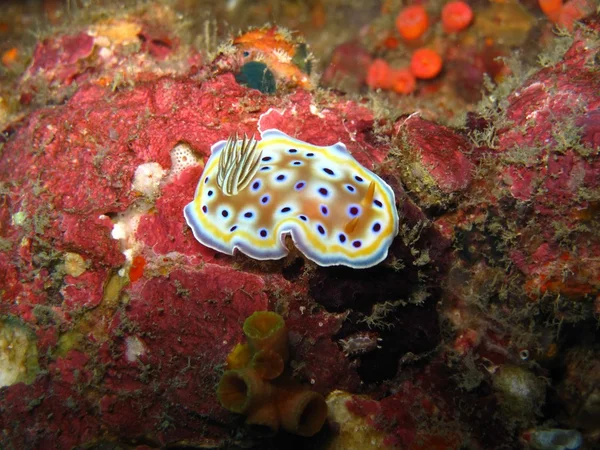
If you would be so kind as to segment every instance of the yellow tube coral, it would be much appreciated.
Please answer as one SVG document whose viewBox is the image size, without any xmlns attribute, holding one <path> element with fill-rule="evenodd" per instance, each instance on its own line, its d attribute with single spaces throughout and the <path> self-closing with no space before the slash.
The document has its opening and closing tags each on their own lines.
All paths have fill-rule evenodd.
<svg viewBox="0 0 600 450">
<path fill-rule="evenodd" d="M 222 406 L 232 412 L 247 415 L 246 424 L 262 434 L 273 434 L 282 426 L 288 432 L 307 437 L 312 436 L 321 429 L 327 417 L 327 405 L 322 395 L 303 388 L 285 370 L 285 363 L 289 356 L 287 328 L 283 319 L 279 314 L 267 311 L 257 311 L 245 320 L 243 328 L 248 343 L 238 343 L 227 357 L 227 370 L 223 373 L 217 388 L 217 395 Z"/>
<path fill-rule="evenodd" d="M 277 394 L 277 407 L 281 420 L 281 424 L 286 431 L 302 436 L 309 437 L 317 433 L 322 427 L 327 417 L 328 410 L 325 400 L 321 394 L 308 390 L 288 390 L 280 389 Z"/>
<path fill-rule="evenodd" d="M 251 426 L 254 430 L 267 435 L 275 434 L 278 430 L 280 426 L 280 422 L 279 413 L 274 403 L 272 402 L 268 402 L 251 411 L 248 415 L 246 423 Z"/>
<path fill-rule="evenodd" d="M 275 379 L 283 373 L 284 367 L 284 362 L 280 354 L 271 350 L 266 349 L 255 352 L 251 362 L 251 367 L 256 370 L 259 375 L 264 379 L 269 380 Z"/>
<path fill-rule="evenodd" d="M 279 314 L 268 311 L 257 311 L 246 319 L 243 326 L 243 330 L 247 338 L 249 346 L 253 351 L 264 350 L 270 350 L 279 354 L 282 358 L 284 362 L 287 361 L 289 355 L 288 342 L 288 333 L 287 328 L 283 319 Z"/>
<path fill-rule="evenodd" d="M 250 350 L 247 344 L 237 344 L 227 357 L 226 361 L 227 365 L 227 369 L 238 369 L 246 367 L 250 361 L 252 357 Z"/>
<path fill-rule="evenodd" d="M 217 396 L 223 407 L 233 412 L 240 413 L 244 413 L 256 406 L 262 403 L 271 396 L 272 390 L 272 386 L 264 382 L 257 372 L 251 369 L 240 369 L 238 370 L 229 370 L 224 373 L 217 388 Z"/>
</svg>

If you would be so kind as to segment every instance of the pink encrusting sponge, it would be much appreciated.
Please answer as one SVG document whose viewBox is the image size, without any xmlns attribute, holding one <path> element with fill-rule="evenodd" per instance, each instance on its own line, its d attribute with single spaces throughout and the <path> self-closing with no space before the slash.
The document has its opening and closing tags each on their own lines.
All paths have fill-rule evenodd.
<svg viewBox="0 0 600 450">
<path fill-rule="evenodd" d="M 398 218 L 393 191 L 382 179 L 358 163 L 341 142 L 325 147 L 316 146 L 291 137 L 276 129 L 261 131 L 261 140 L 231 138 L 214 144 L 192 201 L 184 209 L 184 215 L 196 238 L 204 245 L 227 254 L 232 254 L 236 248 L 252 258 L 262 260 L 283 258 L 288 252 L 284 242 L 286 234 L 290 234 L 296 247 L 309 259 L 322 266 L 343 265 L 355 268 L 365 268 L 380 263 L 387 255 L 388 249 L 398 232 Z"/>
</svg>

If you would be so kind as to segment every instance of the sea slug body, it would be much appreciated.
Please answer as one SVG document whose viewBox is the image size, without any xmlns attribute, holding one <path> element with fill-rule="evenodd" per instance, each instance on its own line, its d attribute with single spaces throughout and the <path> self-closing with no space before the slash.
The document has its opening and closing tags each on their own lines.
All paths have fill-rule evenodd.
<svg viewBox="0 0 600 450">
<path fill-rule="evenodd" d="M 354 268 L 366 268 L 377 264 L 386 258 L 388 249 L 398 232 L 398 218 L 393 191 L 382 179 L 358 163 L 341 142 L 325 147 L 316 146 L 291 137 L 276 129 L 261 130 L 261 140 L 232 138 L 214 144 L 192 201 L 184 209 L 184 215 L 197 240 L 207 247 L 231 255 L 236 249 L 257 260 L 280 259 L 289 252 L 285 244 L 285 235 L 290 234 L 295 245 L 306 257 L 321 266 L 345 265 Z"/>
<path fill-rule="evenodd" d="M 368 353 L 381 348 L 380 343 L 382 339 L 378 337 L 378 333 L 366 331 L 356 333 L 338 341 L 341 346 L 344 353 L 347 357 L 352 356 L 356 356 Z"/>
</svg>

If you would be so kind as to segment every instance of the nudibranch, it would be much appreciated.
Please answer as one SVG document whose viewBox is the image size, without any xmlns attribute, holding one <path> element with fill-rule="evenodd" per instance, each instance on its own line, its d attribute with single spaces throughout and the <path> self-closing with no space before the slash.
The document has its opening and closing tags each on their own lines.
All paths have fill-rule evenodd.
<svg viewBox="0 0 600 450">
<path fill-rule="evenodd" d="M 289 234 L 297 248 L 309 259 L 321 266 L 345 265 L 354 268 L 366 268 L 377 264 L 386 258 L 388 249 L 398 232 L 398 218 L 393 191 L 381 178 L 358 163 L 341 142 L 325 147 L 317 146 L 291 137 L 276 129 L 261 130 L 261 140 L 232 137 L 226 141 L 219 141 L 211 147 L 211 154 L 196 189 L 194 199 L 184 209 L 184 215 L 197 240 L 207 247 L 232 255 L 236 249 L 257 260 L 280 259 L 288 253 L 284 237 Z"/>
</svg>

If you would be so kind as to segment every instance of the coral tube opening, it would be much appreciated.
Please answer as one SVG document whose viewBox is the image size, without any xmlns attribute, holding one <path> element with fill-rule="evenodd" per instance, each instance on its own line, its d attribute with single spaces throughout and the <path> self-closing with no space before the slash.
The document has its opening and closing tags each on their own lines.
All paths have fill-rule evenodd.
<svg viewBox="0 0 600 450">
<path fill-rule="evenodd" d="M 237 413 L 244 413 L 252 406 L 257 404 L 269 395 L 270 389 L 253 370 L 241 369 L 243 370 L 230 370 L 225 372 L 221 378 L 217 390 L 217 394 L 222 406 L 231 411 Z"/>
<path fill-rule="evenodd" d="M 247 318 L 243 326 L 243 330 L 247 338 L 250 347 L 255 350 L 270 350 L 279 354 L 285 362 L 288 357 L 288 335 L 286 326 L 284 320 L 279 314 L 268 311 L 257 311 Z"/>
<path fill-rule="evenodd" d="M 288 432 L 307 437 L 313 436 L 321 429 L 327 417 L 328 410 L 324 397 L 318 393 L 306 390 L 307 391 L 296 391 L 289 393 L 282 392 L 278 404 L 283 428 Z"/>
<path fill-rule="evenodd" d="M 251 365 L 263 379 L 271 380 L 276 378 L 283 373 L 284 367 L 284 362 L 279 353 L 269 350 L 259 350 L 253 357 Z"/>
</svg>

